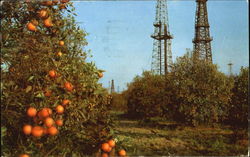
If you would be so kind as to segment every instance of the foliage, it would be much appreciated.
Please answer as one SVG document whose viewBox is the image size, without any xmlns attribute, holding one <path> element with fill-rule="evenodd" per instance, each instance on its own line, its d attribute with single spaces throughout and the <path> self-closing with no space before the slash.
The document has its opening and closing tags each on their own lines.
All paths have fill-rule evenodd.
<svg viewBox="0 0 250 157">
<path fill-rule="evenodd" d="M 176 63 L 173 66 L 171 75 L 171 79 L 173 83 L 173 91 L 175 96 L 171 98 L 174 103 L 175 109 L 175 120 L 184 122 L 190 124 L 194 125 L 201 124 L 214 124 L 221 121 L 226 118 L 228 111 L 231 94 L 231 90 L 233 83 L 229 78 L 222 73 L 217 70 L 217 66 L 202 60 L 197 60 L 194 65 L 193 58 L 187 55 L 183 55 L 185 56 L 178 58 Z"/>
<path fill-rule="evenodd" d="M 1 84 L 1 126 L 5 127 L 7 131 L 3 139 L 4 148 L 2 150 L 1 155 L 6 156 L 16 156 L 21 153 L 34 154 L 38 156 L 63 156 L 67 155 L 71 156 L 75 155 L 80 156 L 86 154 L 90 155 L 97 150 L 102 142 L 110 138 L 112 131 L 112 121 L 109 116 L 110 100 L 107 91 L 98 82 L 102 70 L 97 69 L 93 63 L 86 63 L 87 54 L 82 48 L 88 44 L 85 38 L 86 34 L 76 23 L 74 17 L 74 8 L 71 2 L 66 3 L 62 1 L 57 4 L 53 2 L 53 5 L 44 5 L 44 2 L 16 1 L 5 1 L 2 3 L 1 20 L 3 39 L 2 43 L 1 70 L 2 77 Z M 25 124 L 36 125 L 43 125 L 43 121 L 38 123 L 32 118 L 27 116 L 26 112 L 29 107 L 35 107 L 38 111 L 45 107 L 53 109 L 52 119 L 63 119 L 64 123 L 62 127 L 58 127 L 59 133 L 55 136 L 49 136 L 45 135 L 40 138 L 36 138 L 29 135 L 24 135 L 22 128 Z M 69 99 L 71 103 L 66 106 L 63 114 L 56 114 L 54 108 L 65 99 Z M 37 15 L 42 9 L 46 10 L 53 26 L 46 27 L 44 23 L 45 20 Z M 28 30 L 27 25 L 29 22 L 37 23 L 36 31 L 32 31 Z M 51 78 L 48 74 L 50 70 L 56 71 L 56 78 Z M 73 90 L 70 90 L 65 87 L 65 81 L 72 84 Z M 64 41 L 65 45 L 58 45 L 59 41 Z M 50 91 L 52 96 L 46 96 L 46 92 Z"/>
<path fill-rule="evenodd" d="M 229 105 L 231 98 L 231 90 L 233 86 L 233 81 L 223 73 L 219 72 L 216 65 L 200 60 L 194 61 L 192 57 L 187 54 L 182 57 L 179 57 L 174 65 L 173 63 L 172 71 L 165 76 L 155 75 L 145 71 L 141 77 L 137 76 L 131 84 L 129 84 L 128 89 L 125 93 L 128 107 L 128 113 L 133 116 L 147 119 L 151 117 L 163 116 L 168 118 L 168 119 L 193 125 L 206 124 L 215 124 L 224 120 L 227 116 L 230 105 Z"/>
<path fill-rule="evenodd" d="M 149 119 L 150 117 L 161 116 L 163 111 L 162 108 L 164 101 L 164 96 L 165 92 L 164 87 L 165 89 L 165 84 L 164 77 L 163 77 L 159 75 L 155 75 L 149 72 L 145 71 L 140 78 L 139 76 L 138 76 L 134 78 L 133 82 L 128 85 L 128 89 L 125 94 L 126 95 L 128 110 L 128 114 L 134 117 L 144 118 L 145 119 Z"/>
<path fill-rule="evenodd" d="M 113 93 L 111 94 L 112 96 L 112 100 L 111 102 L 112 110 L 117 111 L 126 111 L 127 109 L 127 102 L 125 98 L 124 93 Z"/>
<path fill-rule="evenodd" d="M 232 90 L 233 95 L 232 96 L 232 100 L 231 102 L 232 106 L 231 106 L 228 118 L 231 124 L 235 126 L 241 126 L 245 128 L 247 128 L 248 124 L 248 112 L 249 96 L 248 97 L 249 90 L 248 92 L 249 85 L 248 80 L 249 82 L 249 68 L 247 67 L 243 68 L 243 66 L 240 71 L 239 75 L 234 77 L 234 87 Z"/>
</svg>

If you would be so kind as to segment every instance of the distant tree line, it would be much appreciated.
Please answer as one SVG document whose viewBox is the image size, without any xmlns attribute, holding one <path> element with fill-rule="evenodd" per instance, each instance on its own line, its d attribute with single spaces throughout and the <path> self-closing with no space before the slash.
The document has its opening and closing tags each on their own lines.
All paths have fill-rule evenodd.
<svg viewBox="0 0 250 157">
<path fill-rule="evenodd" d="M 185 56 L 179 57 L 166 77 L 153 74 L 147 71 L 143 72 L 142 76 L 136 76 L 132 82 L 128 85 L 128 89 L 122 93 L 120 97 L 116 102 L 116 108 L 119 108 L 119 99 L 123 102 L 120 106 L 127 105 L 127 112 L 130 117 L 134 117 L 142 119 L 149 119 L 153 117 L 164 117 L 179 122 L 194 126 L 204 124 L 211 125 L 219 123 L 229 123 L 233 125 L 237 125 L 247 127 L 248 99 L 248 79 L 249 67 L 241 68 L 241 69 L 239 74 L 234 76 L 228 76 L 223 73 L 218 71 L 218 67 L 215 65 L 198 59 L 195 63 L 192 57 L 186 54 Z"/>
</svg>

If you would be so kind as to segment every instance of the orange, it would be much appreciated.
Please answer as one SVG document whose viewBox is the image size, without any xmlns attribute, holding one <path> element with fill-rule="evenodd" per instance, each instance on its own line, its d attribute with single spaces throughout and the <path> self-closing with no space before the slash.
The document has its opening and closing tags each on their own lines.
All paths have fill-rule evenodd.
<svg viewBox="0 0 250 157">
<path fill-rule="evenodd" d="M 34 107 L 30 107 L 29 109 L 28 107 L 27 114 L 29 117 L 35 117 L 37 113 L 37 111 Z"/>
<path fill-rule="evenodd" d="M 64 45 L 64 41 L 59 41 L 59 45 L 62 46 Z"/>
<path fill-rule="evenodd" d="M 50 90 L 46 90 L 44 94 L 46 97 L 50 97 L 52 95 L 52 91 Z"/>
<path fill-rule="evenodd" d="M 57 56 L 60 56 L 58 57 L 62 56 L 62 52 L 57 52 Z"/>
<path fill-rule="evenodd" d="M 42 118 L 45 118 L 51 115 L 52 114 L 52 110 L 48 108 L 44 108 L 39 112 L 41 113 L 39 113 Z"/>
<path fill-rule="evenodd" d="M 29 155 L 27 154 L 23 154 L 19 155 L 19 157 L 29 157 Z"/>
<path fill-rule="evenodd" d="M 108 143 L 110 147 L 114 147 L 115 145 L 115 141 L 113 140 L 109 140 Z"/>
<path fill-rule="evenodd" d="M 44 108 L 48 110 L 50 116 L 52 114 L 52 110 L 49 108 Z"/>
<path fill-rule="evenodd" d="M 125 156 L 126 155 L 126 151 L 123 149 L 118 152 L 119 156 Z"/>
<path fill-rule="evenodd" d="M 56 4 L 60 1 L 58 0 L 53 0 L 53 3 Z"/>
<path fill-rule="evenodd" d="M 70 100 L 66 99 L 65 98 L 62 102 L 63 107 L 64 106 L 69 104 L 70 102 Z"/>
<path fill-rule="evenodd" d="M 101 145 L 101 149 L 105 152 L 109 152 L 110 151 L 110 147 L 108 143 L 104 143 Z"/>
<path fill-rule="evenodd" d="M 23 131 L 25 135 L 30 135 L 32 130 L 32 126 L 30 125 L 24 125 L 23 127 Z"/>
<path fill-rule="evenodd" d="M 55 70 L 51 70 L 49 71 L 49 75 L 51 78 L 55 78 L 56 76 L 56 71 Z"/>
<path fill-rule="evenodd" d="M 66 82 L 65 81 L 64 86 L 68 91 L 72 91 L 73 90 L 73 86 L 70 82 Z"/>
<path fill-rule="evenodd" d="M 39 11 L 38 12 L 38 16 L 41 18 L 45 18 L 49 15 L 48 14 L 47 10 L 43 9 Z"/>
<path fill-rule="evenodd" d="M 52 4 L 54 3 L 50 0 L 49 1 L 45 1 L 41 4 L 48 6 L 54 5 Z"/>
<path fill-rule="evenodd" d="M 43 134 L 43 128 L 40 126 L 36 126 L 32 128 L 32 132 L 31 132 L 33 136 L 37 137 L 41 137 Z"/>
<path fill-rule="evenodd" d="M 61 119 L 57 120 L 55 121 L 57 122 L 55 122 L 57 126 L 62 126 L 63 124 L 63 120 L 59 120 Z"/>
<path fill-rule="evenodd" d="M 47 127 L 51 127 L 55 122 L 54 121 L 51 117 L 47 117 L 44 121 L 44 123 Z"/>
<path fill-rule="evenodd" d="M 108 148 L 107 152 L 111 152 L 112 148 L 113 147 L 109 147 L 109 150 Z"/>
<path fill-rule="evenodd" d="M 48 133 L 53 136 L 59 133 L 58 132 L 58 131 L 56 127 L 52 126 L 53 127 L 48 128 Z"/>
<path fill-rule="evenodd" d="M 59 114 L 62 114 L 64 111 L 64 107 L 62 105 L 58 105 L 56 108 L 56 112 Z"/>
<path fill-rule="evenodd" d="M 108 154 L 106 153 L 102 153 L 101 157 L 108 157 Z"/>
<path fill-rule="evenodd" d="M 37 30 L 35 25 L 33 23 L 29 22 L 27 25 L 28 30 L 32 31 L 36 31 Z"/>
<path fill-rule="evenodd" d="M 69 0 L 61 0 L 61 3 L 65 3 L 69 2 Z"/>
<path fill-rule="evenodd" d="M 48 18 L 43 21 L 46 28 L 47 27 L 52 27 L 53 25 L 51 19 L 52 18 Z"/>
<path fill-rule="evenodd" d="M 99 72 L 98 75 L 99 78 L 102 78 L 103 77 L 103 73 Z"/>
<path fill-rule="evenodd" d="M 61 9 L 66 9 L 66 4 L 60 4 L 59 7 Z"/>
</svg>

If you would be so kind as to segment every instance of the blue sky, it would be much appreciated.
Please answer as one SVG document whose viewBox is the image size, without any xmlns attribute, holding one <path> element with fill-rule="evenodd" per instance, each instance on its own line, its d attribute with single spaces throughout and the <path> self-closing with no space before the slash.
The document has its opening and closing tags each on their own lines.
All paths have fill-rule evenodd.
<svg viewBox="0 0 250 157">
<path fill-rule="evenodd" d="M 82 28 L 86 30 L 89 34 L 87 38 L 89 44 L 85 49 L 90 49 L 93 56 L 90 60 L 95 62 L 98 68 L 105 70 L 104 76 L 100 81 L 105 87 L 109 87 L 109 81 L 114 78 L 116 91 L 119 85 L 119 90 L 126 89 L 126 84 L 132 81 L 136 75 L 141 75 L 142 71 L 151 69 L 151 59 L 152 55 L 153 41 L 150 37 L 154 30 L 153 25 L 155 17 L 155 1 L 83 1 L 79 2 L 75 1 L 76 13 L 79 15 L 75 18 Z M 212 44 L 213 62 L 219 66 L 220 71 L 228 74 L 228 65 L 230 60 L 233 64 L 233 73 L 237 73 L 241 66 L 249 66 L 249 53 L 248 4 L 245 0 L 227 1 L 220 1 L 212 0 L 208 2 L 208 14 L 210 26 L 210 33 L 213 38 Z M 177 56 L 181 56 L 186 52 L 186 48 L 193 48 L 192 40 L 194 37 L 194 26 L 196 5 L 195 1 L 187 1 L 173 0 L 168 2 L 168 8 L 170 32 L 175 37 L 172 41 L 172 51 L 174 61 Z"/>
</svg>

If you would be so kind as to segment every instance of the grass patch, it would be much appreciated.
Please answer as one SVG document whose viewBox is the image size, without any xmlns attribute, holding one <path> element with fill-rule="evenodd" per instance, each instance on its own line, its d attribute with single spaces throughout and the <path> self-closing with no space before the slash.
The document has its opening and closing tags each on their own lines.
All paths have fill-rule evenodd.
<svg viewBox="0 0 250 157">
<path fill-rule="evenodd" d="M 143 155 L 147 156 L 166 155 L 180 155 L 193 156 L 197 155 L 206 156 L 224 156 L 247 155 L 248 147 L 247 139 L 241 139 L 236 142 L 232 142 L 233 131 L 228 127 L 222 126 L 218 126 L 213 128 L 204 126 L 194 127 L 183 126 L 172 122 L 164 121 L 158 119 L 151 122 L 147 124 L 142 123 L 137 120 L 130 120 L 120 113 L 116 113 L 115 117 L 118 124 L 117 133 L 117 137 L 121 146 L 126 149 L 129 155 Z"/>
</svg>

